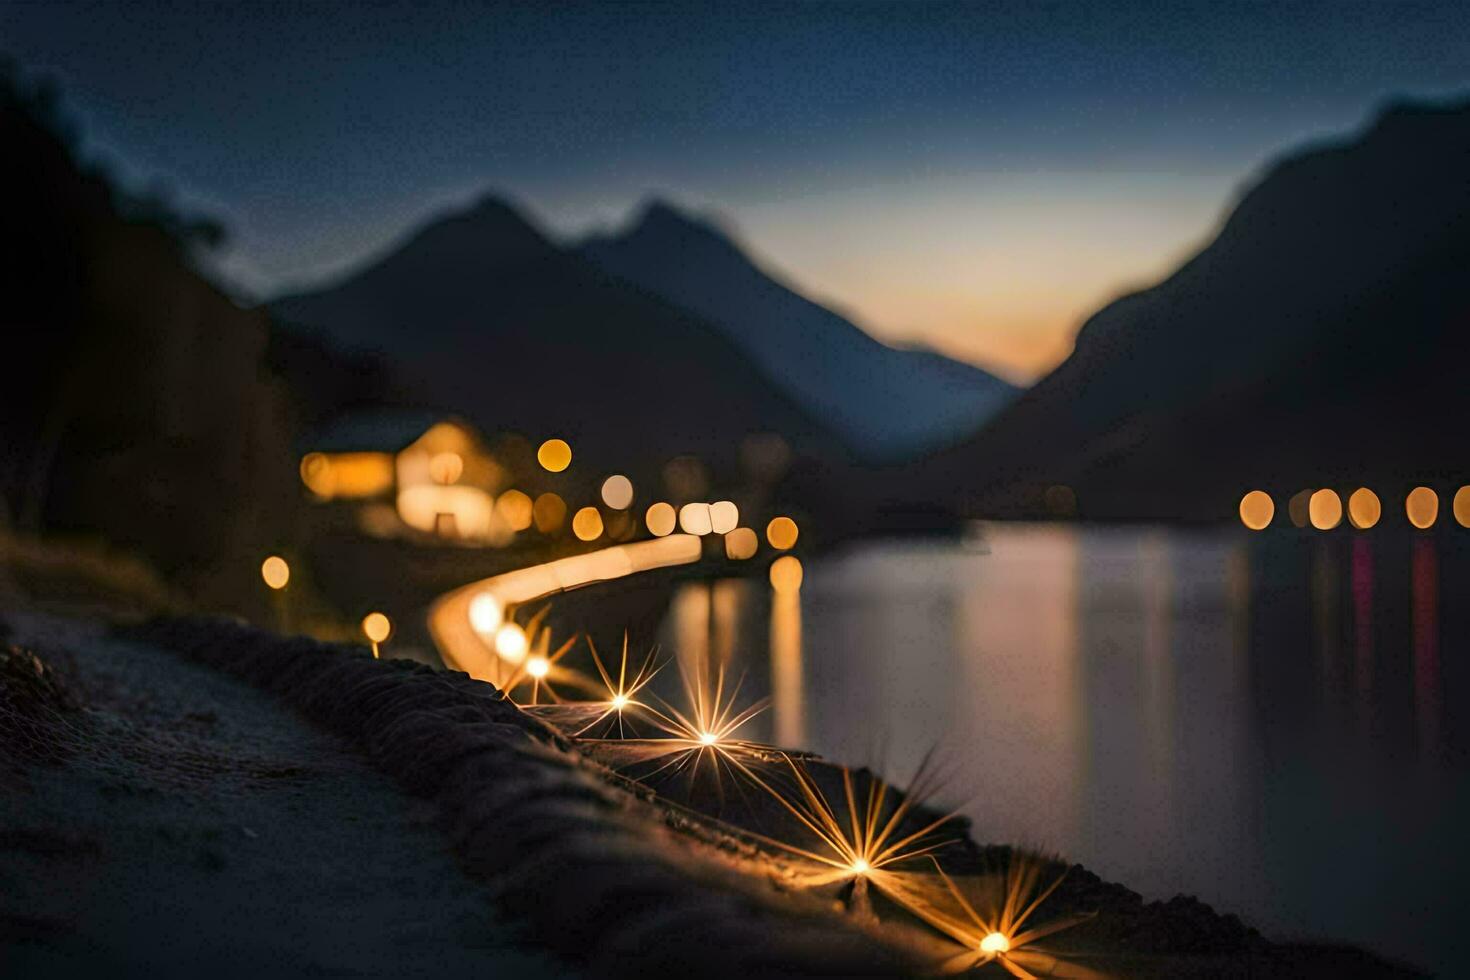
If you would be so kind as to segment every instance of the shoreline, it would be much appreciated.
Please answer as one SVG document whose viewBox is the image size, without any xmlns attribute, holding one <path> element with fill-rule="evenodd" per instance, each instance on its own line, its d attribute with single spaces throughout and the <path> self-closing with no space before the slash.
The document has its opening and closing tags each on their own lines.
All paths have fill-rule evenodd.
<svg viewBox="0 0 1470 980">
<path fill-rule="evenodd" d="M 331 646 L 302 638 L 284 638 L 225 620 L 173 619 L 119 629 L 118 638 L 168 650 L 262 689 L 342 740 L 412 796 L 428 801 L 464 872 L 489 886 L 496 911 L 514 919 L 527 942 L 546 946 L 592 974 L 690 971 L 750 974 L 906 975 L 935 962 L 945 946 L 922 928 L 868 921 L 832 907 L 841 897 L 795 886 L 740 828 L 671 803 L 595 762 L 560 732 L 513 706 L 488 684 L 405 661 L 374 661 L 364 648 Z M 1349 947 L 1269 943 L 1234 919 L 1187 898 L 1151 903 L 1074 865 L 1051 903 L 1092 904 L 1098 917 L 1058 938 L 1058 948 L 1095 953 L 1086 962 L 1117 976 L 1421 976 Z M 996 856 L 1007 849 L 977 845 L 965 835 L 971 854 Z"/>
</svg>

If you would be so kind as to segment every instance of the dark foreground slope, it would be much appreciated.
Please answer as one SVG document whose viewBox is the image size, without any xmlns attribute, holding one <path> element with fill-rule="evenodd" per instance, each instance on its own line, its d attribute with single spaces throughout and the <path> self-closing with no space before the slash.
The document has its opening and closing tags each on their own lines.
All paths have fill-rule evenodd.
<svg viewBox="0 0 1470 980">
<path fill-rule="evenodd" d="M 1055 484 L 1071 486 L 1082 517 L 1220 520 L 1231 516 L 1243 490 L 1260 487 L 1281 496 L 1305 487 L 1370 485 L 1389 500 L 1418 483 L 1449 487 L 1470 477 L 1470 383 L 1470 177 L 1470 105 L 1402 105 L 1390 107 L 1359 138 L 1298 153 L 1272 168 L 1242 199 L 1214 241 L 1160 285 L 1119 300 L 1093 316 L 1081 329 L 1073 355 L 973 438 L 905 474 L 903 496 L 943 501 L 965 513 L 1019 516 L 1046 514 L 1045 489 Z"/>
<path fill-rule="evenodd" d="M 11 697 L 10 675 L 0 669 L 0 730 L 11 750 L 15 706 L 30 717 L 29 736 L 54 748 L 49 757 L 0 755 L 8 791 L 0 831 L 0 869 L 28 877 L 24 900 L 4 899 L 2 956 L 36 967 L 26 975 L 60 975 L 72 966 L 105 964 L 122 973 L 232 975 L 268 966 L 287 975 L 343 969 L 366 975 L 467 975 L 476 969 L 544 972 L 548 964 L 503 949 L 504 928 L 474 914 L 477 894 L 515 928 L 518 945 L 545 946 L 596 976 L 899 975 L 923 971 L 956 949 L 880 909 L 880 921 L 841 912 L 829 894 L 795 887 L 771 852 L 759 849 L 739 828 L 651 796 L 582 755 L 576 743 L 505 702 L 489 685 L 404 662 L 378 663 L 362 651 L 276 637 L 223 621 L 163 621 L 131 632 L 127 643 L 22 616 L 15 639 L 43 647 L 80 692 L 50 714 Z M 1150 903 L 1075 866 L 1037 914 L 1041 920 L 1084 909 L 1098 915 L 1056 938 L 1055 951 L 1117 977 L 1332 977 L 1413 975 L 1353 950 L 1276 945 L 1189 898 Z M 424 847 L 423 828 L 339 750 L 340 740 L 429 806 L 471 879 L 460 882 Z M 164 655 L 159 646 L 272 693 L 330 735 L 312 734 L 227 679 Z M 1007 851 L 964 843 L 950 865 L 958 870 Z M 77 791 L 93 797 L 83 805 L 65 800 Z"/>
<path fill-rule="evenodd" d="M 40 652 L 42 660 L 23 661 L 17 647 L 0 647 L 0 975 L 8 977 L 243 977 L 330 975 L 405 977 L 564 976 L 568 971 L 544 954 L 522 948 L 515 928 L 492 913 L 487 889 L 466 879 L 449 855 L 428 811 L 408 799 L 338 736 L 309 727 L 268 696 L 158 648 L 106 638 L 96 625 L 30 616 L 13 618 L 13 639 Z M 22 730 L 28 750 L 14 755 Z"/>
</svg>

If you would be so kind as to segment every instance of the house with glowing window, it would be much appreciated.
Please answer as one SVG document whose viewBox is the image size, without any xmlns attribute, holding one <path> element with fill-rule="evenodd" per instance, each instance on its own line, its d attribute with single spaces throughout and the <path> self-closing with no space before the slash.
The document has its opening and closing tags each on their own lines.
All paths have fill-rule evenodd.
<svg viewBox="0 0 1470 980">
<path fill-rule="evenodd" d="M 501 544 L 512 532 L 495 510 L 495 497 L 506 481 L 506 471 L 494 461 L 477 431 L 461 420 L 429 412 L 399 411 L 345 415 L 309 437 L 300 465 L 301 480 L 315 500 L 354 507 L 361 530 L 376 536 L 404 535 L 467 543 Z"/>
</svg>

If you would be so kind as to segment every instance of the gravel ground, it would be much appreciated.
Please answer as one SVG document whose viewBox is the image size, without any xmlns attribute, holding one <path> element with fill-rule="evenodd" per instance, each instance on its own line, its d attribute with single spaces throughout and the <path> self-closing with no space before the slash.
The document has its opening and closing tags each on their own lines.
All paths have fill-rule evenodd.
<svg viewBox="0 0 1470 980">
<path fill-rule="evenodd" d="M 0 977 L 97 976 L 466 976 L 548 977 L 567 975 L 560 963 L 526 946 L 493 912 L 485 888 L 458 869 L 435 825 L 435 807 L 406 797 L 340 739 L 313 728 L 273 697 L 168 651 L 107 638 L 99 628 L 41 616 L 10 616 L 11 641 L 37 651 L 85 707 L 60 719 L 60 764 L 12 758 L 0 774 Z"/>
</svg>

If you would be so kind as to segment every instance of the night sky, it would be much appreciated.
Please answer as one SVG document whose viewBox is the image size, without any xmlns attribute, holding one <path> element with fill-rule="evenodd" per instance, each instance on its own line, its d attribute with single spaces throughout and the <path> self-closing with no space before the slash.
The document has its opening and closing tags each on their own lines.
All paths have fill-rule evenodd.
<svg viewBox="0 0 1470 980">
<path fill-rule="evenodd" d="M 327 276 L 383 248 L 425 216 L 493 188 L 517 200 L 557 234 L 616 224 L 650 194 L 724 216 L 761 258 L 886 340 L 926 343 L 1027 380 L 1062 357 L 1081 318 L 1121 290 L 1153 280 L 1208 236 L 1239 189 L 1277 152 L 1312 139 L 1352 132 L 1389 96 L 1470 94 L 1470 16 L 1461 4 L 1160 4 L 1105 10 L 1096 5 L 649 7 L 506 8 L 425 2 L 398 5 L 10 3 L 0 6 L 0 47 L 27 69 L 56 74 L 92 155 L 136 183 L 166 180 L 186 202 L 224 218 L 235 240 L 222 269 L 243 295 L 257 297 Z"/>
</svg>

